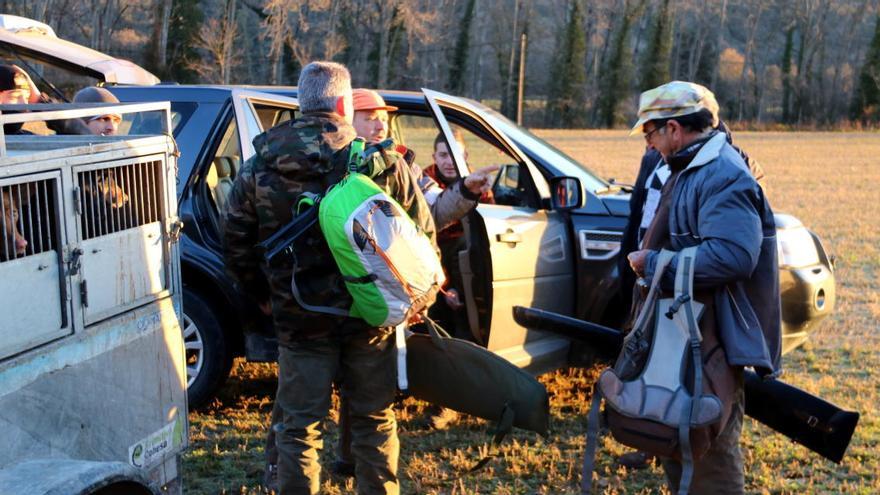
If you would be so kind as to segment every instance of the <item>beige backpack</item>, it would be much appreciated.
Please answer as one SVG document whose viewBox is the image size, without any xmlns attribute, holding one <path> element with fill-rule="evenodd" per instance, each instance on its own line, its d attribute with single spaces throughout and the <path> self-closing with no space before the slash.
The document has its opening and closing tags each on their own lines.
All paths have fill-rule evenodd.
<svg viewBox="0 0 880 495">
<path fill-rule="evenodd" d="M 693 269 L 696 250 L 694 246 L 678 253 L 674 298 L 661 298 L 660 281 L 665 270 L 676 253 L 664 250 L 659 254 L 655 273 L 645 302 L 613 368 L 607 369 L 602 373 L 595 388 L 588 426 L 587 450 L 585 454 L 582 487 L 583 493 L 590 493 L 599 417 L 599 402 L 604 398 L 607 424 L 614 438 L 625 445 L 656 455 L 678 459 L 683 465 L 679 494 L 687 494 L 693 472 L 693 463 L 705 454 L 726 423 L 732 411 L 736 389 L 735 376 L 717 337 L 714 324 L 706 325 L 707 332 L 701 333 L 698 323 L 703 311 L 703 305 L 693 299 Z"/>
</svg>

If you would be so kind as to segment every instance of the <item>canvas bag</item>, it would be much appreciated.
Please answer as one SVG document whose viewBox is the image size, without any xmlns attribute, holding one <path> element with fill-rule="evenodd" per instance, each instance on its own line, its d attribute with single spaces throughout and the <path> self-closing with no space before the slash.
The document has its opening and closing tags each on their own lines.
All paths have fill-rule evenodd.
<svg viewBox="0 0 880 495">
<path fill-rule="evenodd" d="M 680 251 L 673 298 L 660 298 L 660 280 L 665 269 L 676 254 L 665 250 L 661 251 L 647 298 L 613 368 L 602 373 L 595 389 L 588 427 L 588 447 L 585 456 L 582 487 L 582 493 L 590 493 L 598 424 L 599 401 L 604 398 L 607 424 L 614 438 L 624 444 L 655 455 L 674 458 L 682 462 L 682 474 L 678 493 L 687 494 L 693 474 L 693 463 L 705 454 L 728 420 L 733 408 L 736 384 L 733 370 L 728 364 L 713 325 L 707 325 L 708 335 L 702 335 L 698 323 L 704 306 L 693 300 L 693 268 L 696 246 Z M 708 344 L 711 351 L 708 355 L 702 352 L 701 341 Z M 689 363 L 702 363 L 695 367 Z"/>
<path fill-rule="evenodd" d="M 491 351 L 472 342 L 450 337 L 445 331 L 427 317 L 424 322 L 428 333 L 409 333 L 406 339 L 407 359 L 406 368 L 409 386 L 407 392 L 414 397 L 444 407 L 494 422 L 493 440 L 486 454 L 467 471 L 473 472 L 482 468 L 498 455 L 498 448 L 504 437 L 515 427 L 533 431 L 543 436 L 548 435 L 550 416 L 548 395 L 545 387 L 532 375 Z"/>
<path fill-rule="evenodd" d="M 497 426 L 496 432 L 502 435 L 510 430 L 511 426 L 533 431 L 543 436 L 547 435 L 549 427 L 549 398 L 545 387 L 532 375 L 491 351 L 472 342 L 451 337 L 431 320 L 426 318 L 425 325 L 428 333 L 410 333 L 407 337 L 407 366 L 409 377 L 409 394 L 417 398 L 447 408 L 495 422 Z"/>
<path fill-rule="evenodd" d="M 319 204 L 318 217 L 320 227 L 353 301 L 348 316 L 361 318 L 373 327 L 395 327 L 401 325 L 434 302 L 437 293 L 445 281 L 445 275 L 438 255 L 427 235 L 419 229 L 403 208 L 368 176 L 357 171 L 364 160 L 364 141 L 360 137 L 352 142 L 348 166 L 348 174 L 338 183 L 330 188 Z"/>
</svg>

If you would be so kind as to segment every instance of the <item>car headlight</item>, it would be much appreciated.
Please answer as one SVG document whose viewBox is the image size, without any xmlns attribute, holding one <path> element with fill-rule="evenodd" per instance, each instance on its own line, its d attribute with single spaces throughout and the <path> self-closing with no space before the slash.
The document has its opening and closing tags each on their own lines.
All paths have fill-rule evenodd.
<svg viewBox="0 0 880 495">
<path fill-rule="evenodd" d="M 801 225 L 797 227 L 785 228 L 777 230 L 777 244 L 779 259 L 779 265 L 794 268 L 818 264 L 820 261 L 813 238 L 809 231 Z"/>
</svg>

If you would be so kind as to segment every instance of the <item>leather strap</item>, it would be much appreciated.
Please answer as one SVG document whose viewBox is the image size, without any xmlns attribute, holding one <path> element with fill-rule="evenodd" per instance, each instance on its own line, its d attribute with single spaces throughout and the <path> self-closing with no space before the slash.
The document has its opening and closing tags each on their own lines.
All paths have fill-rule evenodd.
<svg viewBox="0 0 880 495">
<path fill-rule="evenodd" d="M 682 473 L 679 483 L 678 495 L 687 495 L 693 478 L 694 466 L 692 447 L 690 441 L 690 429 L 692 420 L 699 417 L 700 398 L 702 394 L 702 385 L 703 373 L 700 346 L 701 337 L 694 312 L 692 295 L 693 285 L 693 266 L 697 247 L 685 248 L 680 252 L 675 282 L 675 294 L 676 302 L 680 301 L 684 311 L 689 334 L 689 346 L 692 361 L 691 368 L 693 376 L 693 390 L 689 401 L 686 401 L 679 425 L 679 442 L 682 459 Z"/>
<path fill-rule="evenodd" d="M 601 390 L 597 383 L 593 388 L 593 395 L 592 402 L 588 417 L 586 440 L 586 444 L 582 469 L 581 492 L 582 495 L 588 495 L 592 493 L 592 476 L 594 469 L 595 459 L 595 455 L 597 447 L 599 424 L 599 414 L 601 399 Z"/>
</svg>

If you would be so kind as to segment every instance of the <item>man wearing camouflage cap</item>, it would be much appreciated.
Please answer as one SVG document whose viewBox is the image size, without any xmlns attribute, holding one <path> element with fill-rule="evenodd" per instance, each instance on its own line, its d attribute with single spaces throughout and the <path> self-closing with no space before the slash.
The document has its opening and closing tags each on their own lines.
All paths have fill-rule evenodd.
<svg viewBox="0 0 880 495">
<path fill-rule="evenodd" d="M 649 281 L 653 276 L 659 249 L 681 250 L 693 246 L 698 247 L 694 271 L 695 298 L 707 306 L 701 324 L 704 336 L 709 326 L 717 334 L 728 365 L 732 367 L 736 385 L 729 417 L 706 455 L 695 462 L 690 487 L 692 493 L 744 493 L 742 454 L 739 447 L 743 412 L 742 367 L 752 366 L 762 375 L 778 374 L 780 370 L 780 311 L 775 228 L 772 212 L 762 191 L 739 152 L 728 143 L 725 133 L 718 131 L 718 105 L 712 92 L 698 84 L 674 81 L 641 94 L 637 121 L 631 134 L 641 131 L 649 149 L 656 150 L 669 168 L 669 175 L 660 192 L 653 217 L 640 237 L 640 249 L 626 256 L 635 275 Z M 682 482 L 682 463 L 671 459 L 662 459 L 668 482 L 675 492 Z M 662 289 L 673 290 L 677 259 L 663 275 Z M 702 349 L 705 358 L 715 349 Z"/>
<path fill-rule="evenodd" d="M 299 101 L 303 117 L 274 127 L 253 139 L 256 153 L 242 168 L 230 195 L 225 232 L 225 258 L 227 269 L 258 302 L 270 301 L 273 321 L 279 341 L 279 382 L 276 400 L 282 413 L 282 424 L 275 426 L 277 435 L 279 489 L 282 494 L 318 494 L 320 487 L 319 451 L 323 445 L 320 428 L 330 406 L 332 382 L 341 371 L 346 376 L 342 386 L 351 403 L 352 448 L 357 464 L 356 475 L 359 494 L 399 494 L 397 471 L 399 446 L 392 402 L 396 392 L 396 367 L 393 328 L 371 328 L 361 319 L 307 311 L 298 304 L 292 293 L 291 282 L 295 272 L 301 299 L 310 305 L 332 307 L 347 311 L 352 302 L 319 228 L 305 232 L 295 247 L 296 264 L 285 259 L 266 266 L 252 247 L 274 233 L 292 219 L 292 208 L 302 193 L 322 194 L 346 173 L 350 144 L 356 136 L 352 123 L 352 101 L 350 75 L 344 66 L 330 62 L 314 62 L 303 68 L 299 80 Z M 397 159 L 391 151 L 371 163 L 372 179 L 400 204 L 422 231 L 434 239 L 434 225 L 424 199 L 406 168 L 397 166 Z"/>
</svg>

